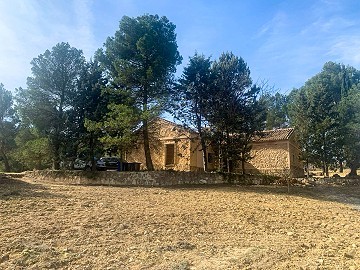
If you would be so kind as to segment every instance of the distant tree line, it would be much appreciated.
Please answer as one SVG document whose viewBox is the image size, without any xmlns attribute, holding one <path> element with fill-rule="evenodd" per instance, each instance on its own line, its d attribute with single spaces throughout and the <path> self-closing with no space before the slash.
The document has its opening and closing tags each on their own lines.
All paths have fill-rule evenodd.
<svg viewBox="0 0 360 270">
<path fill-rule="evenodd" d="M 302 150 L 302 158 L 307 165 L 313 164 L 323 169 L 324 174 L 328 176 L 329 168 L 338 168 L 342 171 L 345 163 L 351 170 L 350 175 L 356 175 L 356 170 L 360 164 L 360 98 L 360 72 L 353 67 L 331 62 L 327 62 L 323 67 L 322 71 L 309 79 L 301 88 L 293 90 L 289 95 L 288 108 L 290 124 L 298 129 L 298 137 Z"/>
<path fill-rule="evenodd" d="M 154 170 L 151 156 L 149 123 L 157 117 L 167 113 L 186 126 L 198 132 L 204 159 L 204 170 L 207 170 L 207 152 L 210 146 L 215 152 L 219 171 L 232 171 L 234 164 L 240 164 L 245 172 L 244 163 L 250 159 L 251 140 L 264 129 L 282 128 L 291 126 L 297 129 L 298 139 L 302 148 L 302 158 L 307 165 L 313 164 L 322 168 L 326 174 L 330 167 L 342 169 L 345 164 L 350 167 L 353 175 L 360 164 L 359 117 L 360 108 L 359 87 L 360 72 L 352 67 L 330 62 L 325 64 L 323 70 L 305 83 L 303 87 L 291 91 L 289 95 L 266 91 L 266 86 L 253 83 L 249 68 L 244 60 L 230 52 L 223 53 L 215 60 L 197 53 L 192 56 L 180 77 L 175 77 L 176 68 L 182 61 L 176 42 L 175 25 L 166 18 L 155 15 L 145 15 L 134 18 L 123 16 L 113 37 L 107 38 L 103 47 L 96 51 L 92 60 L 86 61 L 81 50 L 75 48 L 64 42 L 57 44 L 31 61 L 31 75 L 27 80 L 27 88 L 17 88 L 14 95 L 0 83 L 0 171 L 15 171 L 50 168 L 59 169 L 65 164 L 70 167 L 76 158 L 91 160 L 96 156 L 107 155 L 121 155 L 142 139 L 147 170 Z"/>
</svg>

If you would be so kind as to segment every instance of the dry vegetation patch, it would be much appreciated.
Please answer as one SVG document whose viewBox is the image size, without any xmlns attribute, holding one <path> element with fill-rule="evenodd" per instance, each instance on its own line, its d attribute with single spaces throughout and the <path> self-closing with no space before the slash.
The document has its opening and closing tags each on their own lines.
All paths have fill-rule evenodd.
<svg viewBox="0 0 360 270">
<path fill-rule="evenodd" d="M 173 269 L 177 270 L 196 269 L 360 269 L 360 212 L 357 205 L 360 198 L 359 187 L 292 187 L 289 195 L 286 187 L 268 187 L 264 186 L 238 187 L 233 186 L 165 188 L 82 186 L 71 186 L 33 183 L 29 181 L 1 178 L 0 183 L 0 269 Z"/>
</svg>

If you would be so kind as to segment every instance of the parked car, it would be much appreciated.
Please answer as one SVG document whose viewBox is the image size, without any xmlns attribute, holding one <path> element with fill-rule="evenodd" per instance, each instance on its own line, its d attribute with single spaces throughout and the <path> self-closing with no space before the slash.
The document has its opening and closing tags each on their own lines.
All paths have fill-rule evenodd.
<svg viewBox="0 0 360 270">
<path fill-rule="evenodd" d="M 85 161 L 79 158 L 75 160 L 74 165 L 74 169 L 79 170 L 91 170 L 92 166 L 92 162 L 90 161 Z M 107 169 L 106 168 L 105 162 L 100 159 L 98 159 L 94 158 L 96 162 L 96 170 L 102 171 Z"/>
<path fill-rule="evenodd" d="M 105 170 L 118 170 L 119 162 L 120 164 L 120 159 L 115 157 L 101 157 L 100 160 L 101 161 L 105 164 Z"/>
</svg>

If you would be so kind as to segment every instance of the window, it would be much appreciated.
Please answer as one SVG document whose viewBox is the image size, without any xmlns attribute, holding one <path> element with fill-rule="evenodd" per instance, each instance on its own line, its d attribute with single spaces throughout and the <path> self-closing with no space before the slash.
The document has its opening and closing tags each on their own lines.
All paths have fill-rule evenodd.
<svg viewBox="0 0 360 270">
<path fill-rule="evenodd" d="M 165 147 L 165 165 L 167 166 L 174 165 L 175 149 L 175 145 L 173 144 L 166 144 Z"/>
</svg>

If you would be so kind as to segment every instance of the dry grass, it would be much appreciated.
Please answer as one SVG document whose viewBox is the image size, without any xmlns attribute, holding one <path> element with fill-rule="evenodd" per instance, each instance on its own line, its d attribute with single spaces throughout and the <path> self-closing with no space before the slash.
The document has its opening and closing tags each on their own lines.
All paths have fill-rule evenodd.
<svg viewBox="0 0 360 270">
<path fill-rule="evenodd" d="M 268 187 L 262 186 L 240 187 L 228 186 L 214 187 L 144 188 L 92 187 L 37 184 L 27 181 L 0 179 L 0 269 L 165 269 L 176 270 L 199 269 L 360 269 L 360 211 L 355 208 L 360 206 L 360 187 L 318 187 L 312 188 L 292 187 L 289 195 L 286 187 Z"/>
</svg>

